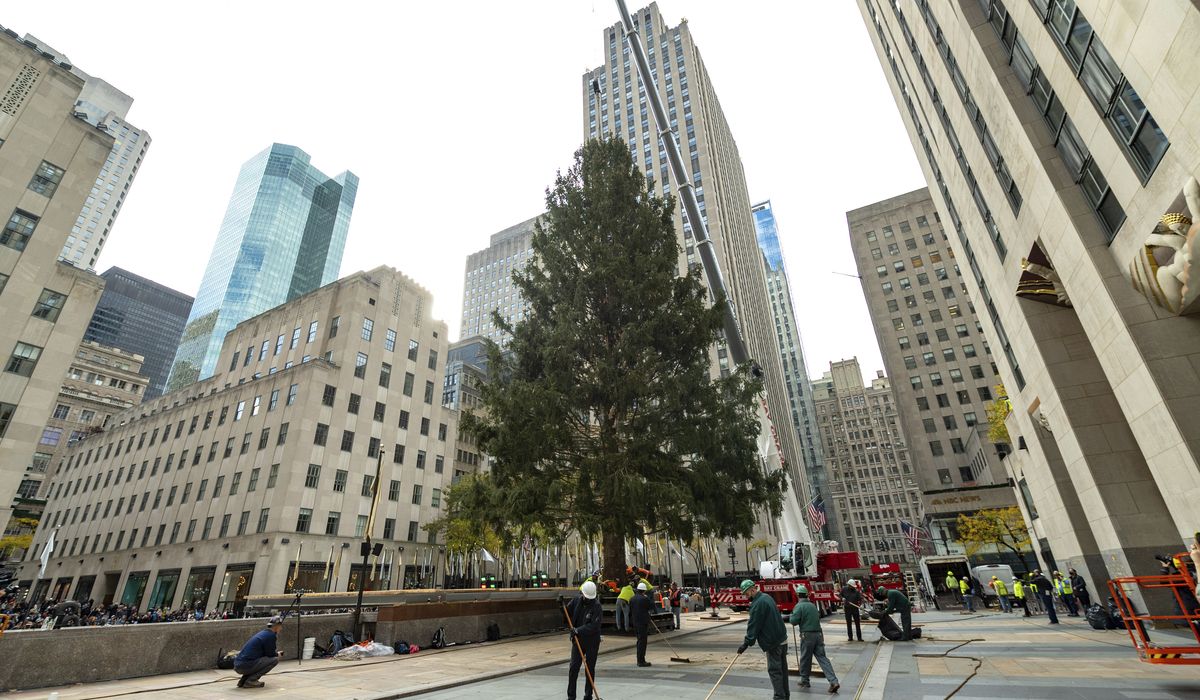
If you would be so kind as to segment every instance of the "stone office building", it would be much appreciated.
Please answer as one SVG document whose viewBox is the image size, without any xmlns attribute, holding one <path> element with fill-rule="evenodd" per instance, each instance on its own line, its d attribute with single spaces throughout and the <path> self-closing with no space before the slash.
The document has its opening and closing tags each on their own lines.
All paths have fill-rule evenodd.
<svg viewBox="0 0 1200 700">
<path fill-rule="evenodd" d="M 5 323 L 0 324 L 0 464 L 0 531 L 6 529 L 17 493 L 32 461 L 65 375 L 102 290 L 104 281 L 90 272 L 58 260 L 77 217 L 114 144 L 114 138 L 75 114 L 74 107 L 85 81 L 73 73 L 70 66 L 42 53 L 37 46 L 21 41 L 14 31 L 0 27 L 0 305 Z"/>
<path fill-rule="evenodd" d="M 441 407 L 439 394 L 448 346 L 445 323 L 430 318 L 431 295 L 404 275 L 387 266 L 349 276 L 238 324 L 224 339 L 215 376 L 112 417 L 109 429 L 78 442 L 53 476 L 44 518 L 18 578 L 34 595 L 121 602 L 142 607 L 240 610 L 246 594 L 286 592 L 295 586 L 316 590 L 343 590 L 357 586 L 362 572 L 357 546 L 366 536 L 384 544 L 386 558 L 411 570 L 417 561 L 436 560 L 436 536 L 421 528 L 439 515 L 442 493 L 462 464 L 446 467 L 455 446 L 456 414 Z M 380 504 L 373 531 L 366 532 L 378 462 Z M 39 556 L 52 532 L 55 543 L 44 578 L 38 578 Z M 373 588 L 399 578 L 380 570 Z"/>
<path fill-rule="evenodd" d="M 1200 171 L 1200 59 L 1194 49 L 1200 7 L 1184 0 L 1105 2 L 1098 0 L 858 0 L 873 42 L 981 318 L 1013 406 L 1007 425 L 1016 451 L 1004 462 L 1028 498 L 1024 506 L 1041 538 L 1039 552 L 1043 566 L 1076 567 L 1094 585 L 1118 575 L 1158 573 L 1154 554 L 1180 551 L 1195 530 L 1200 488 L 1200 328 L 1196 318 L 1196 247 L 1183 245 L 1200 213 L 1200 194 L 1194 180 Z"/>
</svg>

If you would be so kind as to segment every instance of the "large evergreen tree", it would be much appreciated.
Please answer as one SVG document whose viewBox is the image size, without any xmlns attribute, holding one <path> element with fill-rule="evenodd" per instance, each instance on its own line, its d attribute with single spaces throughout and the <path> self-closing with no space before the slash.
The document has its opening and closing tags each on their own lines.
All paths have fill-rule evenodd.
<svg viewBox="0 0 1200 700">
<path fill-rule="evenodd" d="M 497 314 L 494 320 L 512 337 L 505 353 L 491 347 L 491 382 L 484 388 L 482 411 L 464 417 L 463 425 L 494 459 L 490 479 L 472 481 L 472 493 L 458 493 L 454 502 L 468 513 L 510 527 L 600 537 L 605 575 L 624 573 L 626 541 L 654 532 L 690 541 L 695 535 L 747 536 L 763 511 L 777 517 L 785 485 L 782 473 L 765 473 L 755 449 L 759 431 L 755 403 L 762 384 L 743 370 L 712 380 L 710 353 L 720 333 L 724 299 L 709 305 L 698 269 L 678 276 L 679 249 L 672 220 L 673 199 L 655 196 L 622 140 L 590 140 L 575 155 L 574 165 L 547 190 L 546 210 L 533 235 L 534 259 L 513 277 L 527 304 L 527 317 L 511 325 Z"/>
</svg>

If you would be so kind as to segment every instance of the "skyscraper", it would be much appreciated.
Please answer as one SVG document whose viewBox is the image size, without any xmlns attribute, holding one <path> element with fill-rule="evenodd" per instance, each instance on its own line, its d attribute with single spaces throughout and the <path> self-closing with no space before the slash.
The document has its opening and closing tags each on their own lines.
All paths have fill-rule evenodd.
<svg viewBox="0 0 1200 700">
<path fill-rule="evenodd" d="M 93 270 L 151 142 L 149 133 L 129 123 L 125 118 L 135 99 L 102 79 L 86 74 L 63 54 L 30 34 L 26 34 L 22 41 L 35 43 L 40 50 L 67 64 L 71 72 L 85 81 L 74 107 L 75 116 L 114 137 L 113 146 L 80 211 L 60 254 L 60 258 L 76 266 Z"/>
<path fill-rule="evenodd" d="M 331 179 L 311 165 L 309 155 L 295 146 L 275 144 L 243 164 L 172 366 L 167 390 L 171 391 L 212 375 L 225 334 L 245 319 L 296 298 L 336 279 L 340 266 L 359 179 L 348 170 Z"/>
<path fill-rule="evenodd" d="M 497 310 L 513 324 L 524 317 L 525 304 L 511 278 L 513 272 L 526 264 L 532 255 L 532 236 L 537 216 L 491 235 L 488 247 L 468 256 L 465 271 L 461 336 L 465 338 L 476 335 L 488 338 L 501 345 L 506 342 L 505 334 L 492 323 L 492 312 Z"/>
<path fill-rule="evenodd" d="M 37 468 L 34 457 L 68 369 L 103 288 L 103 280 L 86 270 L 57 261 L 73 224 L 113 146 L 113 137 L 74 115 L 74 106 L 85 84 L 69 67 L 0 27 L 0 218 L 0 304 L 4 321 L 0 326 L 0 463 L 0 531 L 8 522 L 20 483 Z"/>
<path fill-rule="evenodd" d="M 118 267 L 114 267 L 101 274 L 106 286 L 86 331 L 83 339 L 138 354 L 144 357 L 140 371 L 151 380 L 144 393 L 144 399 L 154 398 L 164 393 L 172 361 L 193 302 L 191 297 Z"/>
<path fill-rule="evenodd" d="M 890 380 L 880 370 L 869 386 L 865 386 L 857 358 L 830 363 L 830 370 L 813 383 L 814 404 L 832 478 L 830 487 L 841 521 L 846 549 L 861 552 L 863 563 L 902 562 L 910 566 L 916 563 L 916 556 L 907 546 L 901 534 L 900 519 L 917 525 L 921 511 L 921 495 L 914 473 Z"/>
<path fill-rule="evenodd" d="M 800 440 L 801 454 L 808 477 L 811 497 L 822 497 L 827 509 L 827 527 L 830 539 L 839 540 L 835 503 L 829 496 L 828 478 L 824 463 L 820 430 L 817 424 L 810 382 L 799 328 L 794 311 L 787 272 L 778 235 L 778 225 L 770 200 L 753 206 L 752 211 L 755 223 L 758 243 L 762 253 L 776 336 L 787 389 L 791 420 Z"/>
<path fill-rule="evenodd" d="M 999 394 L 998 369 L 940 217 L 925 188 L 847 212 L 849 234 L 865 298 L 888 375 L 897 380 L 893 387 L 904 431 L 910 439 L 909 451 L 924 497 L 924 513 L 936 554 L 960 553 L 955 538 L 957 515 L 983 509 L 1016 506 L 1016 497 L 1001 461 L 1012 449 L 1007 443 L 995 444 L 988 438 L 987 408 Z M 1014 554 L 1004 561 L 1018 567 L 1020 561 Z"/>
<path fill-rule="evenodd" d="M 1094 589 L 1115 576 L 1157 573 L 1156 552 L 1177 551 L 1196 529 L 1196 504 L 1200 498 L 1200 332 L 1194 299 L 1178 282 L 1197 274 L 1196 252 L 1181 245 L 1190 221 L 1200 220 L 1200 197 L 1193 178 L 1200 170 L 1196 83 L 1200 60 L 1188 47 L 1200 10 L 1187 2 L 1114 4 L 1093 0 L 975 0 L 958 3 L 858 0 L 872 40 L 929 185 L 998 365 L 1013 410 L 1005 423 L 1015 450 L 1003 463 L 1021 491 L 1043 568 L 1076 567 Z M 1147 599 L 1150 612 L 1175 610 L 1174 602 Z"/>
<path fill-rule="evenodd" d="M 784 373 L 781 365 L 761 252 L 758 245 L 748 192 L 737 146 L 686 21 L 675 27 L 667 27 L 655 2 L 632 15 L 636 31 L 642 33 L 649 53 L 649 63 L 673 128 L 678 128 L 680 144 L 715 251 L 751 357 L 763 368 L 769 409 L 794 491 L 791 495 L 806 504 L 808 497 L 808 478 L 803 472 L 800 442 L 790 416 Z M 653 191 L 665 195 L 672 191 L 666 155 L 659 142 L 639 74 L 633 65 L 621 25 L 615 24 L 604 31 L 605 64 L 581 76 L 584 138 L 619 137 L 628 144 L 636 164 L 654 179 Z M 700 264 L 689 225 L 678 207 L 674 216 L 681 250 L 679 273 Z M 730 369 L 724 346 L 718 346 L 716 363 L 723 372 Z"/>
</svg>

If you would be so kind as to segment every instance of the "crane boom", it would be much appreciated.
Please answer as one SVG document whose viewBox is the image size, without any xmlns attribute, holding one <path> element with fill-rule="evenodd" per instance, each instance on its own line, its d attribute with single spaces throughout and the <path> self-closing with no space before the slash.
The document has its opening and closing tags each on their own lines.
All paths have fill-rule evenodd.
<svg viewBox="0 0 1200 700">
<path fill-rule="evenodd" d="M 763 376 L 762 368 L 752 362 L 740 328 L 733 297 L 725 285 L 714 246 L 699 205 L 692 181 L 685 169 L 676 134 L 672 130 L 654 78 L 650 70 L 642 38 L 635 28 L 625 0 L 616 0 L 624 36 L 630 47 L 654 117 L 656 129 L 663 148 L 699 254 L 708 286 L 715 297 L 723 296 L 726 301 L 723 322 L 723 331 L 727 348 L 736 367 L 751 361 L 750 370 L 755 377 Z M 781 522 L 775 524 L 781 535 L 778 559 L 760 564 L 760 570 L 765 572 L 764 565 L 771 565 L 773 579 L 805 572 L 803 557 L 794 557 L 805 547 L 796 547 L 801 542 L 807 545 L 807 551 L 812 552 L 812 536 L 804 525 L 798 498 L 785 495 Z M 760 426 L 759 452 L 764 468 L 772 472 L 778 469 L 787 474 L 784 457 L 780 452 L 765 401 L 761 401 L 757 409 Z M 800 493 L 804 493 L 802 478 L 793 480 Z M 599 84 L 593 81 L 593 89 L 599 92 Z"/>
</svg>

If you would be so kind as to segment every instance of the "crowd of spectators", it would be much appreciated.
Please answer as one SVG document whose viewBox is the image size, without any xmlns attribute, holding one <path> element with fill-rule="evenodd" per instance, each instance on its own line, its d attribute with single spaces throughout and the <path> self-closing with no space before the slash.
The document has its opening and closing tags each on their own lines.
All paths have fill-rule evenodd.
<svg viewBox="0 0 1200 700">
<path fill-rule="evenodd" d="M 9 616 L 8 630 L 42 629 L 52 622 L 55 628 L 78 626 L 97 626 L 226 619 L 235 616 L 228 611 L 205 611 L 201 609 L 182 608 L 171 611 L 155 608 L 140 610 L 135 606 L 120 604 L 102 605 L 90 600 L 80 603 L 69 601 L 61 603 L 51 600 L 32 602 L 21 600 L 16 594 L 0 593 L 0 614 Z"/>
</svg>

